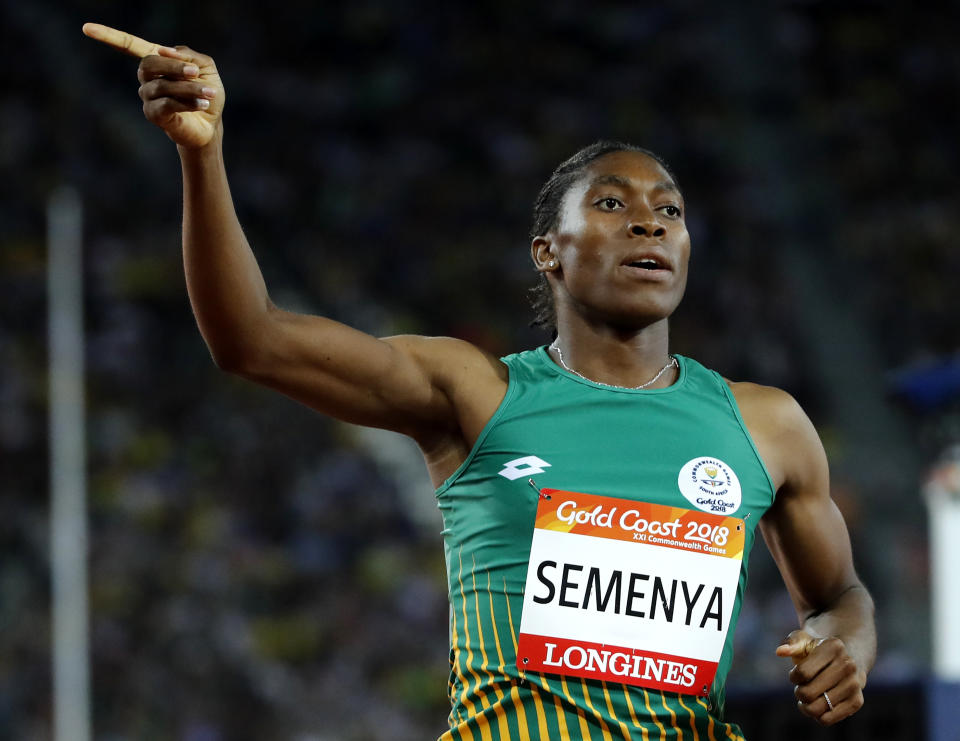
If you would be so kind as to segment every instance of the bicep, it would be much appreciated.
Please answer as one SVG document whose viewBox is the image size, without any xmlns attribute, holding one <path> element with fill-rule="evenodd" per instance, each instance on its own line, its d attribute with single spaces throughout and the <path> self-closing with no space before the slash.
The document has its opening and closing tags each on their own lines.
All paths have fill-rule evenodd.
<svg viewBox="0 0 960 741">
<path fill-rule="evenodd" d="M 798 614 L 802 617 L 823 610 L 845 591 L 859 583 L 854 570 L 849 535 L 841 513 L 830 495 L 828 466 L 825 452 L 813 425 L 791 398 L 792 407 L 786 410 L 785 426 L 778 447 L 783 457 L 784 480 L 773 505 L 760 522 L 761 532 L 783 576 Z"/>
<path fill-rule="evenodd" d="M 251 380 L 274 389 L 323 413 L 351 423 L 384 428 L 415 435 L 418 428 L 453 426 L 456 418 L 451 400 L 444 387 L 444 369 L 451 360 L 447 356 L 465 352 L 465 348 L 446 338 L 405 336 L 380 339 L 330 319 L 294 313 L 272 308 L 267 319 L 259 329 L 258 350 L 237 373 Z"/>
</svg>

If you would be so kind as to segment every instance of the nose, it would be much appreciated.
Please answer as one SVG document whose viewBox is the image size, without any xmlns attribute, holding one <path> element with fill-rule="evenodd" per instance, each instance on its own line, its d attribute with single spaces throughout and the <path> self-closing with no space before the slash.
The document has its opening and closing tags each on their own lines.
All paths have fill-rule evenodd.
<svg viewBox="0 0 960 741">
<path fill-rule="evenodd" d="M 641 220 L 633 222 L 628 225 L 628 232 L 633 236 L 649 236 L 658 238 L 664 236 L 666 232 L 664 227 L 655 221 L 651 220 Z"/>
</svg>

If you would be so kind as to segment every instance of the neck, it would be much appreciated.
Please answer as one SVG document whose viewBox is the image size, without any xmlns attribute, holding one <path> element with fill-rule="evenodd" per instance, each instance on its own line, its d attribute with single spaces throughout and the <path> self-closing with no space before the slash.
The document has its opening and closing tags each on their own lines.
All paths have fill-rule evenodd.
<svg viewBox="0 0 960 741">
<path fill-rule="evenodd" d="M 563 364 L 554 349 L 551 354 L 556 362 L 591 380 L 603 384 L 628 388 L 638 387 L 648 382 L 670 362 L 667 318 L 644 327 L 627 329 L 592 323 L 578 316 L 574 321 L 558 321 L 558 337 L 556 342 L 563 354 Z M 671 385 L 677 378 L 676 368 L 670 368 L 648 388 L 661 388 Z"/>
</svg>

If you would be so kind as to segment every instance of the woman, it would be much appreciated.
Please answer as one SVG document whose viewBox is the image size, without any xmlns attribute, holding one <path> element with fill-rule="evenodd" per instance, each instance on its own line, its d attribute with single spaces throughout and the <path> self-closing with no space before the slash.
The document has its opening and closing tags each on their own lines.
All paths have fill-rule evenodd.
<svg viewBox="0 0 960 741">
<path fill-rule="evenodd" d="M 443 515 L 451 609 L 450 728 L 442 739 L 579 738 L 742 738 L 738 727 L 723 721 L 723 690 L 746 574 L 746 559 L 758 524 L 784 577 L 802 625 L 776 651 L 795 660 L 790 675 L 801 712 L 828 726 L 858 711 L 876 650 L 872 601 L 854 572 L 846 528 L 829 495 L 826 457 L 813 426 L 791 397 L 778 389 L 727 381 L 689 358 L 669 355 L 668 320 L 683 296 L 690 248 L 682 195 L 673 174 L 651 152 L 604 141 L 580 151 L 556 170 L 538 197 L 530 253 L 541 278 L 540 317 L 556 330 L 552 345 L 499 359 L 462 340 L 411 336 L 377 339 L 332 320 L 286 312 L 273 305 L 233 209 L 221 151 L 224 88 L 212 59 L 185 47 L 161 47 L 113 29 L 87 23 L 85 34 L 141 58 L 138 75 L 145 116 L 177 142 L 184 173 L 184 256 L 188 290 L 199 328 L 219 367 L 268 386 L 340 420 L 393 430 L 413 437 L 424 454 Z"/>
</svg>

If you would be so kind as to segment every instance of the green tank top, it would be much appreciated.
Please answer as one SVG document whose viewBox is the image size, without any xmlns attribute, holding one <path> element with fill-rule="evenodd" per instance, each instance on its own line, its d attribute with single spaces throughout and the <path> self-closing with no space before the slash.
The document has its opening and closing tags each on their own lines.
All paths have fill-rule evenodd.
<svg viewBox="0 0 960 741">
<path fill-rule="evenodd" d="M 594 383 L 558 367 L 542 347 L 501 358 L 510 371 L 507 393 L 462 465 L 436 492 L 443 519 L 450 605 L 449 729 L 440 740 L 619 739 L 713 741 L 743 738 L 738 726 L 723 722 L 724 682 L 732 660 L 732 642 L 747 577 L 747 561 L 758 521 L 773 502 L 774 487 L 724 379 L 691 359 L 680 356 L 678 381 L 664 389 L 627 390 Z M 740 502 L 722 502 L 726 514 L 745 520 L 745 541 L 735 600 L 717 672 L 707 697 L 677 694 L 618 683 L 520 670 L 517 666 L 517 644 L 539 489 L 550 488 L 708 511 L 709 496 L 696 504 L 680 490 L 681 470 L 698 460 L 718 461 L 740 481 Z"/>
</svg>

